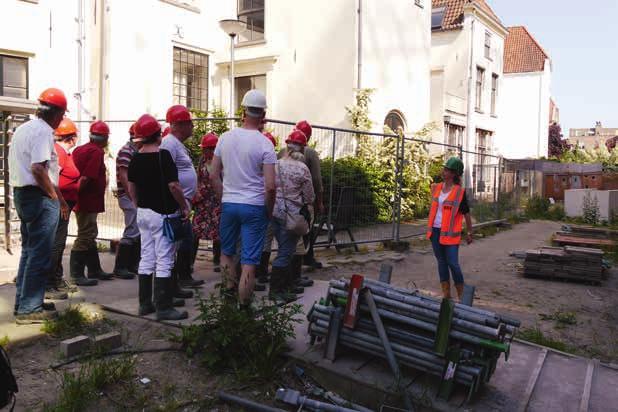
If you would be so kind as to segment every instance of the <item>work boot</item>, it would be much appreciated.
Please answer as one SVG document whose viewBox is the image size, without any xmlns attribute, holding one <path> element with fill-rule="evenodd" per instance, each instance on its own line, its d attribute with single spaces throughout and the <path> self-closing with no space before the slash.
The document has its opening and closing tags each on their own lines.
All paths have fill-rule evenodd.
<svg viewBox="0 0 618 412">
<path fill-rule="evenodd" d="M 174 298 L 188 299 L 192 298 L 194 294 L 193 291 L 181 288 L 178 282 L 178 277 L 177 272 L 174 266 L 171 273 L 171 279 L 173 294 Z"/>
<path fill-rule="evenodd" d="M 61 279 L 57 285 L 54 287 L 59 290 L 68 293 L 73 293 L 78 291 L 78 288 L 63 279 Z"/>
<path fill-rule="evenodd" d="M 447 299 L 451 299 L 451 293 L 450 282 L 448 281 L 444 281 L 440 283 L 443 296 L 443 298 Z"/>
<path fill-rule="evenodd" d="M 64 300 L 68 298 L 68 293 L 59 289 L 54 286 L 50 286 L 52 287 L 46 287 L 44 298 L 46 299 L 53 300 Z"/>
<path fill-rule="evenodd" d="M 270 260 L 271 252 L 262 252 L 260 262 L 256 269 L 256 279 L 258 283 L 264 284 L 268 282 L 268 271 Z"/>
<path fill-rule="evenodd" d="M 289 303 L 294 301 L 298 298 L 295 294 L 289 293 L 286 289 L 286 280 L 288 269 L 287 267 L 279 267 L 273 266 L 270 278 L 270 285 L 269 298 L 276 302 L 280 302 Z"/>
<path fill-rule="evenodd" d="M 313 247 L 310 247 L 306 254 L 303 257 L 303 263 L 305 266 L 309 266 L 315 269 L 320 269 L 323 267 L 322 263 L 316 260 L 314 254 Z"/>
<path fill-rule="evenodd" d="M 70 274 L 71 280 L 75 285 L 80 286 L 92 286 L 97 285 L 98 281 L 96 279 L 92 279 L 86 278 L 84 273 L 89 252 L 85 251 L 71 251 L 70 258 Z"/>
<path fill-rule="evenodd" d="M 221 245 L 219 240 L 215 240 L 214 242 L 213 240 L 213 260 L 214 272 L 220 272 L 221 270 L 220 263 L 221 249 Z"/>
<path fill-rule="evenodd" d="M 88 271 L 88 277 L 92 279 L 107 280 L 112 280 L 113 275 L 102 270 L 98 251 L 96 247 L 94 247 L 87 251 L 87 257 L 86 264 Z"/>
<path fill-rule="evenodd" d="M 145 275 L 143 274 L 138 275 L 139 297 L 139 310 L 138 312 L 139 316 L 144 316 L 155 312 L 156 310 L 153 304 L 152 299 L 152 289 L 153 283 L 152 279 L 154 275 L 150 274 Z"/>
<path fill-rule="evenodd" d="M 190 251 L 179 250 L 177 253 L 176 264 L 178 276 L 178 281 L 181 287 L 185 287 L 194 288 L 201 287 L 205 283 L 204 280 L 197 280 L 193 278 L 191 272 L 191 268 L 192 252 Z"/>
<path fill-rule="evenodd" d="M 463 296 L 464 290 L 464 284 L 462 283 L 460 284 L 455 284 L 455 288 L 457 292 L 458 300 L 460 303 L 461 301 Z"/>
<path fill-rule="evenodd" d="M 259 292 L 266 291 L 266 284 L 264 283 L 260 283 L 256 282 L 254 286 L 254 291 Z"/>
<path fill-rule="evenodd" d="M 173 301 L 173 307 L 184 307 L 185 305 L 185 300 L 180 298 L 175 298 L 174 296 L 172 303 Z"/>
<path fill-rule="evenodd" d="M 154 290 L 156 313 L 156 320 L 180 320 L 188 318 L 188 313 L 185 311 L 180 312 L 173 308 L 173 294 L 171 277 L 164 278 L 160 277 L 155 277 L 154 282 Z"/>
<path fill-rule="evenodd" d="M 313 281 L 309 280 L 304 280 L 301 278 L 302 270 L 302 255 L 298 255 L 294 254 L 292 258 L 289 268 L 289 286 L 292 292 L 301 294 L 304 293 L 304 285 L 306 284 L 309 286 L 313 285 Z"/>
<path fill-rule="evenodd" d="M 54 310 L 50 311 L 45 310 L 41 310 L 41 311 L 24 314 L 17 314 L 15 317 L 16 324 L 20 325 L 33 324 L 40 324 L 46 321 L 55 319 L 58 317 L 58 313 Z"/>
<path fill-rule="evenodd" d="M 135 277 L 135 273 L 129 271 L 129 262 L 132 257 L 133 249 L 133 245 L 125 244 L 120 243 L 118 246 L 113 273 L 114 276 L 121 279 L 132 279 Z"/>
<path fill-rule="evenodd" d="M 141 238 L 137 237 L 134 242 L 131 246 L 131 252 L 129 258 L 127 267 L 129 272 L 135 274 L 139 273 L 139 264 L 141 257 Z"/>
</svg>

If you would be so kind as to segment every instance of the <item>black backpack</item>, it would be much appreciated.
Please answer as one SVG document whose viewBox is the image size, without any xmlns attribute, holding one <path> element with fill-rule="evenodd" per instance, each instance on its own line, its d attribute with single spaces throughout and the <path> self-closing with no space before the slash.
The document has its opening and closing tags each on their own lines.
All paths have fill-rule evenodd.
<svg viewBox="0 0 618 412">
<path fill-rule="evenodd" d="M 4 349 L 0 345 L 0 409 L 12 402 L 12 405 L 10 409 L 12 411 L 15 405 L 16 398 L 14 394 L 18 392 L 18 389 L 16 381 L 12 371 L 10 361 L 7 354 Z"/>
</svg>

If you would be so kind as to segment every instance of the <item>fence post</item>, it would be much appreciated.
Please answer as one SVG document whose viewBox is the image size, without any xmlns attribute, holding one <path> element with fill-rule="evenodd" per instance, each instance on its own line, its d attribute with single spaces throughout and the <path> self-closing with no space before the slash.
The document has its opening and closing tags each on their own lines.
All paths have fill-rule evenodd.
<svg viewBox="0 0 618 412">
<path fill-rule="evenodd" d="M 5 248 L 7 252 L 12 253 L 12 246 L 11 233 L 12 229 L 11 224 L 11 202 L 10 193 L 8 160 L 9 144 L 9 119 L 8 112 L 4 113 L 0 112 L 0 135 L 2 138 L 2 148 L 3 168 L 2 173 L 4 193 L 4 226 L 5 232 L 4 234 Z"/>
<path fill-rule="evenodd" d="M 332 142 L 331 155 L 332 160 L 331 163 L 330 178 L 329 191 L 329 201 L 327 221 L 328 241 L 329 246 L 334 237 L 332 231 L 333 226 L 332 225 L 333 199 L 333 194 L 334 174 L 335 168 L 336 136 L 336 130 L 333 130 Z"/>
<path fill-rule="evenodd" d="M 503 171 L 502 169 L 503 167 L 503 158 L 501 155 L 498 160 L 498 175 L 497 196 L 497 202 L 500 206 L 501 191 L 501 187 L 502 187 L 501 183 Z M 501 212 L 501 216 L 499 218 L 503 217 Z"/>
<path fill-rule="evenodd" d="M 395 189 L 393 202 L 392 217 L 392 229 L 391 238 L 395 239 L 397 235 L 397 206 L 399 195 L 399 190 L 398 181 L 400 165 L 399 162 L 400 142 L 400 138 L 399 134 L 396 140 L 395 165 Z"/>
<path fill-rule="evenodd" d="M 458 145 L 458 153 L 459 157 L 463 162 L 463 147 L 460 143 L 460 145 Z"/>
<path fill-rule="evenodd" d="M 396 202 L 394 206 L 396 208 L 394 212 L 396 217 L 395 226 L 395 241 L 400 242 L 401 209 L 401 204 L 403 185 L 403 173 L 405 165 L 405 136 L 398 133 L 398 142 L 401 141 L 400 148 L 401 146 L 401 152 L 398 151 L 398 160 L 397 158 L 398 167 L 396 179 Z"/>
</svg>

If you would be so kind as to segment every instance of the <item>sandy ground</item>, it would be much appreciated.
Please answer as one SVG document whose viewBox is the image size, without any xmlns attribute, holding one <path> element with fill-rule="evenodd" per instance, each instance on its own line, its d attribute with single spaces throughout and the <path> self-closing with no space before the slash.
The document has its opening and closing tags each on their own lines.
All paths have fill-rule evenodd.
<svg viewBox="0 0 618 412">
<path fill-rule="evenodd" d="M 516 225 L 510 230 L 506 230 L 488 238 L 475 241 L 472 245 L 461 247 L 460 260 L 466 282 L 477 286 L 474 305 L 514 316 L 521 320 L 523 327 L 538 327 L 546 334 L 571 346 L 576 353 L 615 362 L 618 358 L 618 270 L 612 269 L 607 280 L 600 286 L 566 282 L 524 278 L 520 271 L 523 261 L 509 256 L 509 252 L 548 245 L 550 237 L 562 224 L 554 222 L 535 221 Z M 439 283 L 435 259 L 429 245 L 421 243 L 415 245 L 403 261 L 394 264 L 392 282 L 398 286 L 415 287 L 435 295 L 439 294 Z M 377 276 L 381 263 L 371 262 L 363 265 L 348 265 L 316 272 L 315 276 L 322 279 L 338 278 L 356 273 Z M 575 312 L 577 325 L 559 325 L 553 320 L 544 320 L 545 316 L 557 313 Z"/>
</svg>

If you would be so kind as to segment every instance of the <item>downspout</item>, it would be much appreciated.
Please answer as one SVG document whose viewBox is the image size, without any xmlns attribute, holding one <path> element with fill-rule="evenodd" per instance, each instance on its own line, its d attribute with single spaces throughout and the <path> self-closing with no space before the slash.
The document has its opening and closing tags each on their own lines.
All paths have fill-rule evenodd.
<svg viewBox="0 0 618 412">
<path fill-rule="evenodd" d="M 361 81 L 362 79 L 362 21 L 362 6 L 363 0 L 358 0 L 358 6 L 357 10 L 358 18 L 358 22 L 357 29 L 358 27 L 357 40 L 357 84 L 356 86 L 360 91 L 362 83 Z"/>
<path fill-rule="evenodd" d="M 77 0 L 78 26 L 78 34 L 77 43 L 78 47 L 77 52 L 77 60 L 78 58 L 77 67 L 78 67 L 77 86 L 78 99 L 77 118 L 78 124 L 81 125 L 83 105 L 82 102 L 84 88 L 83 83 L 83 72 L 84 68 L 83 59 L 84 35 L 83 31 L 84 27 L 83 0 Z"/>
<path fill-rule="evenodd" d="M 470 49 L 469 67 L 468 84 L 468 94 L 466 128 L 467 141 L 465 145 L 465 150 L 470 151 L 474 151 L 474 148 L 469 146 L 474 143 L 475 130 L 473 130 L 473 124 L 472 117 L 474 113 L 473 105 L 475 96 L 472 95 L 473 88 L 474 72 L 473 68 L 474 64 L 474 45 L 475 23 L 475 15 L 471 14 Z M 473 189 L 472 174 L 471 167 L 474 162 L 470 162 L 471 155 L 468 152 L 464 157 L 465 161 L 467 164 L 465 176 L 465 187 L 469 189 Z"/>
<path fill-rule="evenodd" d="M 106 41 L 105 27 L 106 21 L 106 0 L 100 0 L 101 4 L 100 11 L 100 18 L 99 22 L 100 26 L 99 68 L 99 90 L 98 113 L 98 119 L 103 119 L 104 114 L 105 90 L 105 83 Z"/>
<path fill-rule="evenodd" d="M 541 111 L 542 105 L 542 101 L 543 79 L 543 75 L 541 75 L 539 82 L 539 96 L 538 100 L 539 104 L 538 117 L 537 131 L 538 135 L 537 144 L 537 158 L 541 158 L 541 141 L 543 133 L 541 128 L 542 122 L 542 115 Z"/>
</svg>

